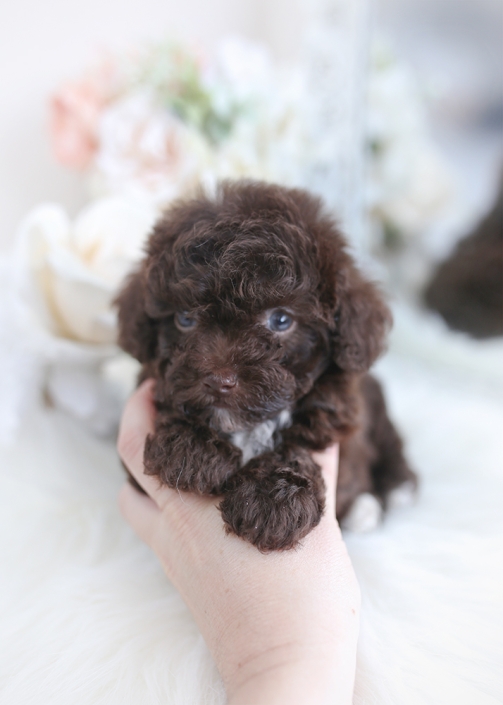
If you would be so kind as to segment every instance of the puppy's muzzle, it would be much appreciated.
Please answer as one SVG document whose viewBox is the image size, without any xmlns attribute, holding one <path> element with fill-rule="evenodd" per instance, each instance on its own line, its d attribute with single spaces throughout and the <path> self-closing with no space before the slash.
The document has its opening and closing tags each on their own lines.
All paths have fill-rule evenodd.
<svg viewBox="0 0 503 705">
<path fill-rule="evenodd" d="M 232 370 L 224 369 L 209 374 L 205 378 L 203 384 L 208 391 L 214 395 L 219 396 L 226 397 L 232 394 L 238 383 L 237 375 Z"/>
</svg>

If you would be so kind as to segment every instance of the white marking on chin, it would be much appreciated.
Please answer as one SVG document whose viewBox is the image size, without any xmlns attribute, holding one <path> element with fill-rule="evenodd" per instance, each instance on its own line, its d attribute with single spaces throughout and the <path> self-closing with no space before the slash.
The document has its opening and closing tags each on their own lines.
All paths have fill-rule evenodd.
<svg viewBox="0 0 503 705">
<path fill-rule="evenodd" d="M 282 429 L 287 427 L 291 425 L 292 418 L 290 410 L 284 408 L 280 413 L 277 419 L 278 429 Z"/>
<path fill-rule="evenodd" d="M 362 493 L 354 501 L 348 513 L 341 522 L 342 528 L 355 533 L 364 533 L 372 531 L 380 524 L 383 512 L 381 505 L 375 496 L 369 493 Z"/>
<path fill-rule="evenodd" d="M 274 449 L 274 441 L 273 436 L 276 430 L 287 427 L 291 422 L 291 413 L 287 410 L 283 410 L 277 418 L 265 421 L 249 429 L 236 431 L 231 434 L 231 442 L 242 451 L 242 465 L 246 464 L 249 460 L 263 453 Z"/>
<path fill-rule="evenodd" d="M 231 435 L 231 442 L 242 451 L 242 460 L 243 466 L 252 458 L 262 453 L 273 449 L 273 435 L 277 426 L 275 420 L 268 420 L 248 430 L 238 431 Z"/>
</svg>

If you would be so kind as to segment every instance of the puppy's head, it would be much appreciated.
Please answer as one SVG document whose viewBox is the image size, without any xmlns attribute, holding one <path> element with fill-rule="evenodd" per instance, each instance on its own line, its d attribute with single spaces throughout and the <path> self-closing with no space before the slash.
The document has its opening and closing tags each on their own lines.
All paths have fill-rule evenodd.
<svg viewBox="0 0 503 705">
<path fill-rule="evenodd" d="M 305 192 L 260 183 L 238 182 L 223 184 L 214 200 L 203 196 L 177 204 L 157 223 L 148 245 L 147 256 L 136 273 L 132 275 L 118 299 L 121 346 L 156 373 L 162 381 L 163 396 L 184 413 L 198 416 L 224 431 L 237 430 L 274 417 L 307 393 L 322 372 L 331 365 L 342 373 L 366 371 L 381 351 L 391 316 L 374 286 L 361 276 L 345 249 L 345 242 L 332 221 L 323 214 L 319 201 Z"/>
</svg>

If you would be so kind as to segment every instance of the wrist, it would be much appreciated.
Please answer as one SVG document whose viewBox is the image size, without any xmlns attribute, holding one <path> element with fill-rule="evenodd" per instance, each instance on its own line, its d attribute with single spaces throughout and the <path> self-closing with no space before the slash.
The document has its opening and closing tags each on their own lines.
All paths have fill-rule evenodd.
<svg viewBox="0 0 503 705">
<path fill-rule="evenodd" d="M 230 682 L 225 685 L 228 696 L 228 705 L 276 705 L 332 705 L 335 701 L 340 705 L 352 705 L 354 682 L 356 663 L 356 651 L 358 635 L 358 619 L 354 619 L 354 625 L 342 624 L 336 640 L 321 641 L 315 645 L 300 645 L 290 644 L 266 651 L 248 662 L 240 665 Z"/>
<path fill-rule="evenodd" d="M 354 682 L 354 663 L 350 663 L 344 674 L 340 674 L 340 668 L 335 657 L 331 658 L 325 655 L 323 659 L 305 658 L 275 665 L 249 676 L 241 681 L 234 689 L 228 689 L 228 705 L 285 705 L 333 705 L 335 698 L 340 705 L 351 705 Z"/>
<path fill-rule="evenodd" d="M 281 705 L 285 703 L 292 705 L 308 705 L 314 702 L 322 704 L 329 702 L 327 698 L 320 699 L 312 692 L 321 690 L 318 683 L 315 689 L 312 682 L 312 674 L 301 677 L 294 663 L 271 668 L 265 672 L 256 674 L 243 682 L 234 690 L 230 694 L 228 705 L 270 705 Z M 326 688 L 326 696 L 330 692 L 330 688 Z"/>
</svg>

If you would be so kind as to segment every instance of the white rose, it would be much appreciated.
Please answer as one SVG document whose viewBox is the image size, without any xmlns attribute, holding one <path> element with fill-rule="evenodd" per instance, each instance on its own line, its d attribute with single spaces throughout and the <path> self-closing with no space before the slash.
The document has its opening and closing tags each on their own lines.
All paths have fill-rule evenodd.
<svg viewBox="0 0 503 705">
<path fill-rule="evenodd" d="M 113 344 L 116 339 L 116 320 L 111 304 L 124 277 L 141 257 L 143 247 L 156 216 L 155 211 L 146 205 L 115 197 L 100 199 L 84 209 L 72 223 L 63 208 L 57 205 L 44 205 L 37 208 L 24 220 L 19 233 L 17 255 L 25 280 L 25 295 L 37 321 L 54 336 L 90 344 Z"/>
</svg>

